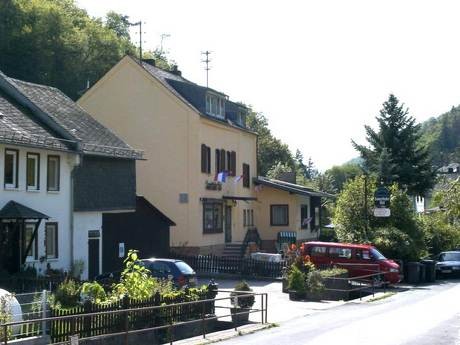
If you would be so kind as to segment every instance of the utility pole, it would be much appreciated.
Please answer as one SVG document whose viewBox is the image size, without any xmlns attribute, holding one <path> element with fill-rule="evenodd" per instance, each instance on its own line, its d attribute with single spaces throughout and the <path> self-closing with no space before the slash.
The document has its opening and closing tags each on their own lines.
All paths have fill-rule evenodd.
<svg viewBox="0 0 460 345">
<path fill-rule="evenodd" d="M 201 53 L 206 56 L 205 60 L 202 60 L 202 62 L 206 63 L 206 68 L 205 66 L 206 74 L 206 87 L 210 86 L 209 85 L 209 82 L 208 77 L 209 71 L 211 68 L 209 66 L 209 62 L 211 62 L 210 58 L 209 60 L 209 55 L 213 52 L 211 52 L 207 50 L 204 52 Z"/>
</svg>

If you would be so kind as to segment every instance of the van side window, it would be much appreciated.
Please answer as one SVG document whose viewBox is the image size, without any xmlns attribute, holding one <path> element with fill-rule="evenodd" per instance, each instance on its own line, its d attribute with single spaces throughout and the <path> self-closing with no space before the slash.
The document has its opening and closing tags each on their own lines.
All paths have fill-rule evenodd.
<svg viewBox="0 0 460 345">
<path fill-rule="evenodd" d="M 326 256 L 326 247 L 319 246 L 315 246 L 311 248 L 311 256 Z"/>
<path fill-rule="evenodd" d="M 347 248 L 342 248 L 330 247 L 329 250 L 329 256 L 332 257 L 343 258 L 350 259 L 351 257 L 351 253 L 352 253 L 351 249 Z"/>
<path fill-rule="evenodd" d="M 369 250 L 364 250 L 358 249 L 356 252 L 356 258 L 359 259 L 367 260 L 371 260 L 370 254 Z"/>
</svg>

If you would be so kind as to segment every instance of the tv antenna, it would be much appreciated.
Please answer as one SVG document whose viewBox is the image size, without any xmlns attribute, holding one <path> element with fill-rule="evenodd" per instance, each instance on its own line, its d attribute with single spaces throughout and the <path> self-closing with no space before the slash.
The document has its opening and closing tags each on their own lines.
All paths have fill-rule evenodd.
<svg viewBox="0 0 460 345">
<path fill-rule="evenodd" d="M 210 71 L 211 67 L 209 67 L 209 62 L 213 61 L 209 59 L 209 55 L 213 52 L 206 50 L 206 51 L 201 53 L 201 54 L 206 56 L 205 60 L 202 60 L 203 63 L 206 63 L 206 67 L 204 68 L 206 71 L 206 87 L 208 88 L 208 81 L 209 69 Z"/>
<path fill-rule="evenodd" d="M 160 52 L 163 53 L 163 42 L 165 39 L 170 37 L 171 35 L 167 33 L 164 33 L 160 35 L 161 39 L 160 44 Z"/>
</svg>

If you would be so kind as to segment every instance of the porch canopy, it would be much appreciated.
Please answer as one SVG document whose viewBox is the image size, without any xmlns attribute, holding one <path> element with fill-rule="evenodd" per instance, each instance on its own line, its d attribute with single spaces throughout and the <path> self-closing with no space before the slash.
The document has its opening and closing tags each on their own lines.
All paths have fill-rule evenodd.
<svg viewBox="0 0 460 345">
<path fill-rule="evenodd" d="M 24 235 L 19 237 L 21 242 L 21 248 L 25 248 L 24 252 L 20 252 L 20 265 L 24 264 L 27 256 L 27 254 L 30 250 L 33 243 L 37 236 L 38 229 L 43 218 L 44 219 L 49 219 L 50 217 L 42 213 L 12 200 L 11 199 L 0 211 L 0 229 L 2 229 L 2 224 L 4 221 L 15 222 L 17 231 L 23 231 L 25 220 L 36 220 L 34 231 L 32 236 L 29 241 L 29 243 L 25 243 Z M 6 236 L 11 239 L 10 235 Z"/>
<path fill-rule="evenodd" d="M 15 219 L 18 220 L 33 219 L 38 220 L 45 219 L 49 219 L 50 217 L 38 211 L 32 209 L 28 207 L 16 202 L 11 200 L 0 210 L 0 219 L 6 219 L 11 220 Z"/>
</svg>

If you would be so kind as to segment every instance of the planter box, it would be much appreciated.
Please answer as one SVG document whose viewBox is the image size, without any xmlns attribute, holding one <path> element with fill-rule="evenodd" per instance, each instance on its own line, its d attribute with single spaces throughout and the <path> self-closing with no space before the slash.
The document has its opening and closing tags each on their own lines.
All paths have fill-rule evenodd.
<svg viewBox="0 0 460 345">
<path fill-rule="evenodd" d="M 231 308 L 231 310 L 232 322 L 237 325 L 241 325 L 246 324 L 249 322 L 249 313 L 250 309 L 248 308 Z"/>
<path fill-rule="evenodd" d="M 349 281 L 340 279 L 341 280 L 329 279 L 325 278 L 324 283 L 325 289 L 346 290 L 344 291 L 333 291 L 325 290 L 322 294 L 322 299 L 327 300 L 348 300 L 350 292 L 349 291 L 351 287 Z M 348 278 L 348 272 L 340 275 L 336 276 L 336 278 Z"/>
<path fill-rule="evenodd" d="M 305 299 L 306 295 L 304 292 L 299 292 L 290 290 L 289 293 L 289 299 L 293 301 L 300 301 Z"/>
</svg>

